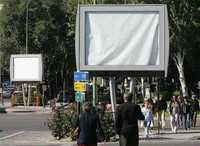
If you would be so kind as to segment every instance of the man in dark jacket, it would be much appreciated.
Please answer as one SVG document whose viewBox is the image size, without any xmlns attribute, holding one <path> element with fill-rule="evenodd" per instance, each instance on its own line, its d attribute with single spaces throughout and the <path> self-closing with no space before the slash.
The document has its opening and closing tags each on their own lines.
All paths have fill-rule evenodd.
<svg viewBox="0 0 200 146">
<path fill-rule="evenodd" d="M 158 100 L 157 100 L 155 104 L 157 113 L 158 123 L 158 135 L 160 133 L 160 129 L 163 128 L 165 128 L 165 114 L 167 107 L 167 103 L 164 98 L 163 95 L 160 95 Z"/>
<path fill-rule="evenodd" d="M 138 146 L 139 144 L 138 123 L 138 120 L 143 120 L 145 119 L 144 116 L 141 111 L 140 106 L 139 106 L 135 104 L 131 103 L 132 99 L 132 94 L 128 93 L 125 93 L 124 96 L 124 104 L 122 104 L 119 108 L 117 112 L 116 119 L 116 132 L 119 134 L 120 138 L 120 146 Z"/>
<path fill-rule="evenodd" d="M 192 120 L 193 124 L 192 122 L 193 127 L 196 127 L 197 119 L 197 115 L 199 111 L 200 107 L 199 108 L 199 103 L 197 99 L 197 96 L 196 95 L 192 95 L 192 110 L 191 108 L 192 112 Z"/>
</svg>

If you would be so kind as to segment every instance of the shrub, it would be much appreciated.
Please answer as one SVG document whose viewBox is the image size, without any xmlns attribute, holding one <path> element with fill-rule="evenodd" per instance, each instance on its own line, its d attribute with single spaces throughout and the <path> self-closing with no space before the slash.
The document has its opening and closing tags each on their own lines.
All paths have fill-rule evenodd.
<svg viewBox="0 0 200 146">
<path fill-rule="evenodd" d="M 59 140 L 66 137 L 70 137 L 72 139 L 70 140 L 75 140 L 75 138 L 73 134 L 76 121 L 78 117 L 76 109 L 76 107 L 72 106 L 71 106 L 66 109 L 62 106 L 58 108 L 57 108 L 53 111 L 52 116 L 48 121 L 48 126 L 51 131 L 52 131 L 52 135 L 57 139 Z M 101 124 L 103 131 L 104 129 L 105 139 L 107 141 L 116 141 L 115 134 L 113 117 L 111 112 L 104 112 L 104 110 L 96 108 L 93 111 L 99 114 Z M 99 141 L 103 140 L 100 138 L 99 138 Z M 99 132 L 97 133 L 99 134 Z M 99 135 L 97 136 L 99 137 Z"/>
<path fill-rule="evenodd" d="M 71 107 L 67 109 L 64 108 L 64 106 L 61 106 L 53 111 L 52 116 L 48 121 L 48 126 L 51 131 L 52 131 L 52 134 L 56 139 L 60 140 L 62 138 L 69 137 L 73 139 L 74 139 L 73 134 L 74 129 L 74 125 L 76 121 L 77 117 L 76 111 L 74 107 Z"/>
</svg>

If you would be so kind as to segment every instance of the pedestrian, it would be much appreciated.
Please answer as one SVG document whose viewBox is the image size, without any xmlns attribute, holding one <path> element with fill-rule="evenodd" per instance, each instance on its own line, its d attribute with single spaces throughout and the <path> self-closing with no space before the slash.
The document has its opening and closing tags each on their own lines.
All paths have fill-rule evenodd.
<svg viewBox="0 0 200 146">
<path fill-rule="evenodd" d="M 184 97 L 184 103 L 186 106 L 186 112 L 185 116 L 186 124 L 186 130 L 190 129 L 191 126 L 190 121 L 190 111 L 191 107 L 190 102 L 187 97 Z"/>
<path fill-rule="evenodd" d="M 177 100 L 177 97 L 175 96 L 173 96 L 169 106 L 170 116 L 170 122 L 171 128 L 173 133 L 177 133 L 178 123 L 178 119 L 180 111 L 180 106 Z"/>
<path fill-rule="evenodd" d="M 149 137 L 149 133 L 151 126 L 152 121 L 153 123 L 153 116 L 151 104 L 147 101 L 149 100 L 145 100 L 144 103 L 144 107 L 142 108 L 142 112 L 145 117 L 144 124 L 143 123 L 144 129 L 144 137 L 147 138 Z"/>
<path fill-rule="evenodd" d="M 76 124 L 75 133 L 78 137 L 77 142 L 78 146 L 97 146 L 97 130 L 99 130 L 102 135 L 102 137 L 105 137 L 104 134 L 103 130 L 101 126 L 99 118 L 96 114 L 92 112 L 92 104 L 89 102 L 85 102 L 83 106 L 83 114 L 82 112 L 77 120 Z"/>
<path fill-rule="evenodd" d="M 164 95 L 160 95 L 158 100 L 157 100 L 155 105 L 156 107 L 157 116 L 158 122 L 158 135 L 160 133 L 160 129 L 163 128 L 165 128 L 165 113 L 167 109 L 167 103 L 163 96 Z"/>
<path fill-rule="evenodd" d="M 193 104 L 193 115 L 192 119 L 193 123 L 193 127 L 196 127 L 197 117 L 197 115 L 200 109 L 199 105 L 199 101 L 197 100 L 197 96 L 196 95 L 192 95 L 192 99 L 193 103 L 192 106 Z"/>
<path fill-rule="evenodd" d="M 181 128 L 185 128 L 183 129 L 187 130 L 187 103 L 185 102 L 183 97 L 179 96 L 178 99 L 179 105 L 180 105 L 179 120 L 179 127 Z"/>
<path fill-rule="evenodd" d="M 193 108 L 193 102 L 191 98 L 187 97 L 186 96 L 187 108 L 187 126 L 189 130 L 192 126 L 193 120 L 194 109 Z"/>
<path fill-rule="evenodd" d="M 141 111 L 141 110 L 140 106 L 133 103 L 131 103 L 133 94 L 129 93 L 125 93 L 123 99 L 124 97 L 124 103 L 118 108 L 116 116 L 116 130 L 117 134 L 119 134 L 120 139 L 119 144 L 120 142 L 120 146 L 138 146 L 139 144 L 138 124 L 138 120 L 144 120 L 145 118 Z"/>
</svg>

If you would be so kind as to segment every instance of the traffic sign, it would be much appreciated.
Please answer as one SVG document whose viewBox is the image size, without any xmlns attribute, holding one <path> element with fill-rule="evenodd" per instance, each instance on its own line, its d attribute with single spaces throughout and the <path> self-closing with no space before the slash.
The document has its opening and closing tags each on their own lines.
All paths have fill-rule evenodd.
<svg viewBox="0 0 200 146">
<path fill-rule="evenodd" d="M 88 72 L 74 72 L 74 81 L 87 81 L 89 77 L 88 74 Z"/>
<path fill-rule="evenodd" d="M 86 83 L 84 82 L 74 82 L 74 90 L 77 91 L 83 92 L 86 91 Z"/>
<path fill-rule="evenodd" d="M 76 102 L 81 102 L 85 101 L 85 93 L 80 92 L 76 92 L 75 94 L 75 98 Z"/>
</svg>

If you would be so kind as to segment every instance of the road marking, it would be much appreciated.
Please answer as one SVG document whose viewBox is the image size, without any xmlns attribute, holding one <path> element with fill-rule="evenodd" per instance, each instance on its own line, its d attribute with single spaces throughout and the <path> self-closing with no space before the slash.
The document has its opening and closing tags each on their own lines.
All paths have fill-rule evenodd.
<svg viewBox="0 0 200 146">
<path fill-rule="evenodd" d="M 24 131 L 19 131 L 21 132 L 17 132 L 6 136 L 0 138 L 0 141 L 7 139 L 12 137 L 17 136 L 24 133 Z"/>
</svg>

